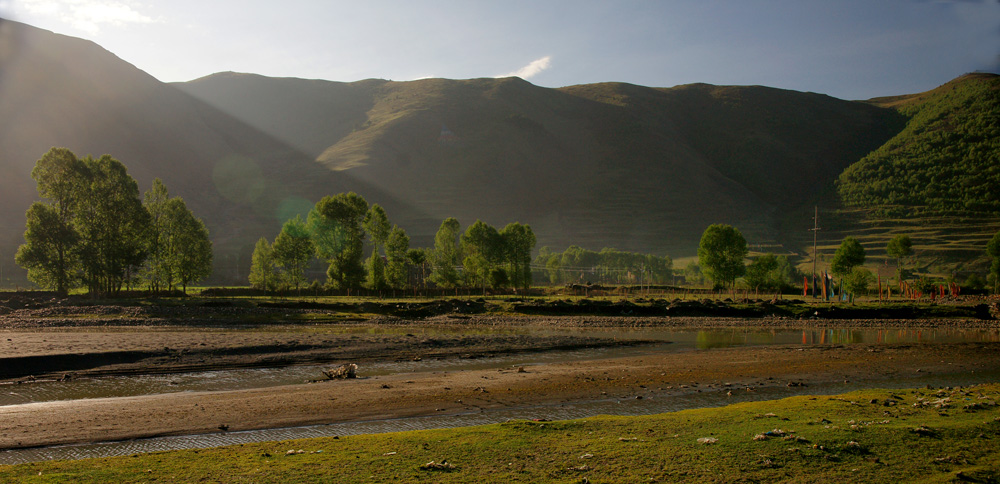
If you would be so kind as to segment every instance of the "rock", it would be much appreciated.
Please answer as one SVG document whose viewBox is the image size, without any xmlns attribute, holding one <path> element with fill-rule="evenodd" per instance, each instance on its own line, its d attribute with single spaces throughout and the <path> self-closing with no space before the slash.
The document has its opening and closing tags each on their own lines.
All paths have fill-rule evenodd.
<svg viewBox="0 0 1000 484">
<path fill-rule="evenodd" d="M 447 462 L 447 460 L 443 460 L 439 463 L 434 462 L 436 461 L 431 461 L 418 467 L 420 470 L 435 471 L 443 470 L 447 471 L 455 469 L 454 465 Z"/>
<path fill-rule="evenodd" d="M 323 370 L 323 374 L 329 379 L 351 379 L 356 378 L 357 364 L 349 363 L 333 369 Z"/>
</svg>

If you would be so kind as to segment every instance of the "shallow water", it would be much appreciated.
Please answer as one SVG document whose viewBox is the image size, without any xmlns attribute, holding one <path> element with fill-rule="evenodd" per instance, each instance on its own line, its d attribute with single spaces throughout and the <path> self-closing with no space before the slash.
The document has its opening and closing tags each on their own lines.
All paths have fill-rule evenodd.
<svg viewBox="0 0 1000 484">
<path fill-rule="evenodd" d="M 971 372 L 948 375 L 926 375 L 893 381 L 877 380 L 789 388 L 785 386 L 763 387 L 754 393 L 735 393 L 731 398 L 722 391 L 692 391 L 686 394 L 658 395 L 651 393 L 640 399 L 610 399 L 570 404 L 498 409 L 475 413 L 200 435 L 166 437 L 118 442 L 48 447 L 0 452 L 0 465 L 44 460 L 92 458 L 158 451 L 339 435 L 346 435 L 467 426 L 501 422 L 513 419 L 570 419 L 601 415 L 644 415 L 693 408 L 720 406 L 741 401 L 765 400 L 805 394 L 833 394 L 870 387 L 901 388 L 928 385 L 963 385 L 1000 381 L 1000 374 Z M 477 359 L 456 358 L 374 363 L 361 366 L 360 376 L 374 376 L 401 373 L 499 368 L 565 361 L 577 361 L 669 351 L 704 351 L 722 347 L 779 345 L 796 346 L 867 344 L 927 344 L 1000 341 L 1000 329 L 948 330 L 847 330 L 765 331 L 737 329 L 690 331 L 670 331 L 653 328 L 611 329 L 538 330 L 539 334 L 567 334 L 631 340 L 653 340 L 662 344 L 517 354 Z M 283 368 L 246 369 L 132 377 L 113 377 L 5 386 L 0 387 L 0 405 L 17 405 L 27 403 L 88 398 L 131 396 L 186 391 L 218 391 L 279 386 L 321 378 L 321 366 L 296 366 Z"/>
<path fill-rule="evenodd" d="M 538 330 L 536 334 L 567 334 L 624 340 L 660 341 L 664 344 L 523 353 L 472 359 L 455 358 L 376 362 L 360 365 L 359 376 L 377 376 L 404 373 L 492 369 L 538 364 L 632 356 L 655 352 L 702 350 L 738 346 L 875 344 L 983 342 L 1000 342 L 1000 329 L 948 330 L 846 330 L 764 331 L 740 329 L 689 331 L 672 331 L 653 328 L 615 329 Z M 225 391 L 297 384 L 324 378 L 321 370 L 328 367 L 308 365 L 277 368 L 238 369 L 174 374 L 99 378 L 0 386 L 0 406 L 51 401 L 147 395 L 191 391 Z"/>
</svg>

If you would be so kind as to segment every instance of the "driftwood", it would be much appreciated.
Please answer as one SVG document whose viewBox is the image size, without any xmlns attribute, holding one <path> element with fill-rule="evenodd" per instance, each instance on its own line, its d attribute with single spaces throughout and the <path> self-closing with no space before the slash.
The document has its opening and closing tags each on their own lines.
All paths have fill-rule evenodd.
<svg viewBox="0 0 1000 484">
<path fill-rule="evenodd" d="M 327 378 L 332 380 L 337 379 L 352 379 L 357 377 L 356 372 L 358 368 L 356 364 L 351 363 L 335 368 L 321 371 Z"/>
</svg>

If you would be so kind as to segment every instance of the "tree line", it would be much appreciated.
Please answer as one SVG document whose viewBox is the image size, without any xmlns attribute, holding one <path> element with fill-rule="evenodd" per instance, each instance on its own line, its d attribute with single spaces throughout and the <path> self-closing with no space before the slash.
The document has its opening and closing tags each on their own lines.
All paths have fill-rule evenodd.
<svg viewBox="0 0 1000 484">
<path fill-rule="evenodd" d="M 121 162 L 108 155 L 95 159 L 89 156 L 81 159 L 66 148 L 52 148 L 37 161 L 31 175 L 43 200 L 34 202 L 26 212 L 25 243 L 19 247 L 15 259 L 17 264 L 28 271 L 28 278 L 41 287 L 66 294 L 72 289 L 84 287 L 93 295 L 116 295 L 123 289 L 143 284 L 155 291 L 181 289 L 211 274 L 212 247 L 205 224 L 193 215 L 180 197 L 170 197 L 166 187 L 158 178 L 142 199 L 138 185 Z"/>
<path fill-rule="evenodd" d="M 621 251 L 611 248 L 604 248 L 600 252 L 584 249 L 574 245 L 561 252 L 552 251 L 549 247 L 542 247 L 534 262 L 535 268 L 544 269 L 551 283 L 579 283 L 593 281 L 603 281 L 611 283 L 642 283 L 665 284 L 673 282 L 673 262 L 670 257 Z"/>
<path fill-rule="evenodd" d="M 528 289 L 532 282 L 530 263 L 536 237 L 528 225 L 513 222 L 499 230 L 481 221 L 476 221 L 462 233 L 460 223 L 452 217 L 444 220 L 436 234 L 434 248 L 409 248 L 410 239 L 404 230 L 391 223 L 385 210 L 378 204 L 370 204 L 360 195 L 350 192 L 324 197 L 312 208 L 304 221 L 299 217 L 287 221 L 273 243 L 262 237 L 256 244 L 251 261 L 250 282 L 254 288 L 270 291 L 299 289 L 306 283 L 305 270 L 317 259 L 327 265 L 325 287 L 335 290 L 374 290 L 405 289 L 430 283 L 443 288 L 459 287 Z M 417 270 L 421 271 L 419 277 L 410 277 Z M 427 268 L 431 273 L 424 277 Z"/>
</svg>

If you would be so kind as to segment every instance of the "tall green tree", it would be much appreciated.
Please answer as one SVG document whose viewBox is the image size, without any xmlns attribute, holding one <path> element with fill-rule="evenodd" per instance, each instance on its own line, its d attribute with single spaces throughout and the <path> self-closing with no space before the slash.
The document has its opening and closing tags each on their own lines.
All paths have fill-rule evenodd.
<svg viewBox="0 0 1000 484">
<path fill-rule="evenodd" d="M 391 230 L 391 226 L 385 211 L 379 204 L 374 204 L 367 210 L 362 224 L 365 232 L 371 241 L 376 251 L 380 248 L 384 248 L 387 239 Z"/>
<path fill-rule="evenodd" d="M 892 238 L 888 243 L 886 247 L 887 255 L 896 259 L 897 279 L 902 280 L 903 278 L 903 272 L 902 259 L 911 256 L 913 253 L 911 240 L 909 236 L 904 234 L 899 234 Z"/>
<path fill-rule="evenodd" d="M 123 164 L 109 155 L 105 155 L 96 160 L 88 157 L 83 160 L 86 170 L 86 179 L 80 205 L 75 215 L 75 222 L 80 234 L 80 245 L 79 249 L 84 282 L 93 294 L 114 294 L 120 291 L 127 275 L 143 264 L 147 247 L 146 238 L 150 225 L 149 214 L 143 206 L 140 198 L 138 186 Z"/>
<path fill-rule="evenodd" d="M 362 263 L 363 255 L 364 233 L 362 223 L 368 210 L 368 205 L 364 198 L 353 192 L 324 197 L 316 204 L 307 216 L 307 226 L 312 236 L 318 256 L 330 263 L 327 273 L 329 285 L 341 289 L 353 289 L 361 287 L 365 279 L 365 270 Z"/>
<path fill-rule="evenodd" d="M 27 269 L 29 280 L 43 288 L 55 290 L 62 295 L 66 295 L 69 288 L 75 286 L 77 274 L 77 258 L 73 250 L 79 237 L 73 227 L 61 220 L 57 209 L 50 205 L 40 202 L 34 202 L 29 208 L 26 214 L 25 244 L 20 246 L 15 256 L 15 262 L 21 267 Z"/>
<path fill-rule="evenodd" d="M 173 285 L 173 273 L 168 261 L 168 254 L 172 252 L 171 228 L 166 214 L 167 204 L 170 199 L 168 189 L 160 178 L 155 178 L 151 188 L 144 195 L 143 203 L 150 216 L 151 232 L 147 239 L 147 251 L 148 255 L 143 272 L 143 277 L 151 291 L 158 292 L 164 289 L 170 289 Z"/>
<path fill-rule="evenodd" d="M 380 205 L 374 204 L 366 212 L 362 225 L 365 233 L 371 241 L 372 251 L 365 265 L 366 269 L 366 284 L 370 289 L 381 290 L 388 289 L 389 283 L 386 276 L 387 265 L 381 254 L 385 247 L 391 228 L 386 212 Z"/>
<path fill-rule="evenodd" d="M 432 253 L 433 270 L 430 278 L 432 282 L 441 287 L 450 288 L 459 285 L 459 275 L 456 268 L 462 261 L 459 243 L 460 225 L 456 218 L 447 218 L 442 223 L 435 235 L 434 249 Z"/>
<path fill-rule="evenodd" d="M 530 226 L 518 223 L 510 223 L 499 232 L 502 246 L 502 255 L 510 283 L 516 288 L 520 288 L 525 290 L 530 289 L 532 283 L 531 262 L 531 253 L 536 243 L 536 238 Z"/>
<path fill-rule="evenodd" d="M 167 203 L 167 224 L 169 235 L 167 239 L 167 246 L 171 249 L 167 254 L 170 279 L 180 285 L 185 294 L 188 286 L 211 275 L 213 254 L 212 245 L 207 227 L 202 220 L 195 217 L 180 197 L 173 197 Z"/>
<path fill-rule="evenodd" d="M 498 263 L 502 257 L 502 239 L 495 228 L 477 219 L 474 224 L 470 225 L 460 239 L 461 248 L 463 256 L 463 270 L 467 285 L 482 287 L 484 291 L 488 286 L 505 281 L 499 274 L 494 274 L 495 271 L 503 272 Z"/>
<path fill-rule="evenodd" d="M 212 254 L 212 246 L 205 223 L 194 216 L 180 197 L 171 198 L 165 184 L 159 179 L 155 179 L 150 190 L 145 193 L 143 202 L 150 219 L 150 231 L 146 238 L 147 259 L 144 266 L 143 277 L 151 290 L 155 292 L 163 289 L 172 290 L 179 284 L 185 292 L 188 285 L 209 276 L 211 272 Z"/>
<path fill-rule="evenodd" d="M 287 221 L 283 226 L 281 231 L 274 241 L 273 248 L 275 263 L 284 269 L 285 283 L 297 291 L 305 281 L 304 273 L 315 252 L 315 248 L 305 223 L 301 219 L 300 215 Z"/>
<path fill-rule="evenodd" d="M 987 253 L 992 260 L 990 271 L 990 275 L 992 276 L 994 288 L 994 293 L 1000 293 L 1000 231 L 998 231 L 987 244 Z"/>
<path fill-rule="evenodd" d="M 409 267 L 410 263 L 409 254 L 409 244 L 410 240 L 405 231 L 397 226 L 394 226 L 387 236 L 385 247 L 386 255 L 386 278 L 390 287 L 395 288 L 405 288 L 409 281 Z"/>
<path fill-rule="evenodd" d="M 366 273 L 365 285 L 370 289 L 377 291 L 381 291 L 388 288 L 388 282 L 386 278 L 386 266 L 385 261 L 381 255 L 377 252 L 372 252 L 371 256 L 365 261 L 365 275 Z"/>
<path fill-rule="evenodd" d="M 854 268 L 863 264 L 866 257 L 864 247 L 853 237 L 849 236 L 844 238 L 841 244 L 835 253 L 830 266 L 831 273 L 840 277 L 844 277 L 850 274 Z"/>
<path fill-rule="evenodd" d="M 273 291 L 277 289 L 279 284 L 274 253 L 271 243 L 265 238 L 261 237 L 256 244 L 252 256 L 251 266 L 249 278 L 252 287 L 266 291 Z"/>
<path fill-rule="evenodd" d="M 27 268 L 29 279 L 43 287 L 56 290 L 59 294 L 66 294 L 70 288 L 76 285 L 79 275 L 79 233 L 73 223 L 87 183 L 87 167 L 67 148 L 52 148 L 38 160 L 31 174 L 36 183 L 39 194 L 46 201 L 33 204 L 27 212 L 27 229 L 25 233 L 25 244 L 20 247 L 15 260 L 22 267 Z"/>
<path fill-rule="evenodd" d="M 715 224 L 708 227 L 703 234 L 698 249 L 699 264 L 704 274 L 716 283 L 725 287 L 733 287 L 737 278 L 743 275 L 745 270 L 744 261 L 748 252 L 747 244 L 745 239 L 738 229 L 732 226 L 723 224 Z"/>
</svg>

